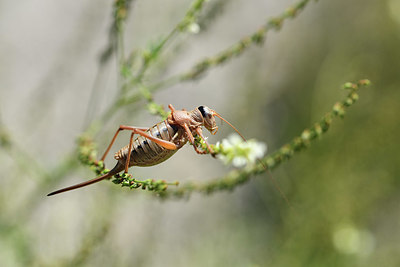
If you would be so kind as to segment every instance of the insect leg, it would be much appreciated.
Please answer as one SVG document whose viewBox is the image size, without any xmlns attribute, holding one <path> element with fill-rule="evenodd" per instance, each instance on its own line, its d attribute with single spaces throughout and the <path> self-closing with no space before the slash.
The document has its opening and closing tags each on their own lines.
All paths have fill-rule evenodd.
<svg viewBox="0 0 400 267">
<path fill-rule="evenodd" d="M 132 149 L 133 138 L 135 133 L 135 131 L 132 131 L 129 144 L 128 153 L 125 165 L 124 173 L 128 173 L 128 171 L 130 160 Z"/>
<path fill-rule="evenodd" d="M 205 154 L 208 152 L 199 150 L 195 144 L 195 141 L 193 136 L 187 124 L 186 123 L 182 125 L 187 135 L 189 141 L 192 145 L 194 148 L 196 152 L 196 153 L 201 154 Z M 203 136 L 202 138 L 204 139 Z"/>
<path fill-rule="evenodd" d="M 125 126 L 121 125 L 120 128 L 122 128 L 125 130 L 132 130 L 128 151 L 127 159 L 125 165 L 125 173 L 129 172 L 128 171 L 130 160 L 132 150 L 133 142 L 133 138 L 135 134 L 138 134 L 149 139 L 150 140 L 163 147 L 170 150 L 176 150 L 177 148 L 175 144 L 171 142 L 160 139 L 152 136 L 141 130 L 141 129 L 129 126 Z"/>
<path fill-rule="evenodd" d="M 210 154 L 213 156 L 215 156 L 215 154 L 213 150 L 208 143 L 202 133 L 202 131 L 200 127 L 198 127 L 197 129 L 196 127 L 196 132 L 204 141 L 208 149 Z"/>
<path fill-rule="evenodd" d="M 164 140 L 153 136 L 141 130 L 136 128 L 130 129 L 126 128 L 129 130 L 133 130 L 136 133 L 140 135 L 149 139 L 150 140 L 163 147 L 170 150 L 176 150 L 177 148 L 177 147 L 173 142 L 167 141 Z M 126 126 L 124 127 L 128 127 L 130 126 Z"/>
<path fill-rule="evenodd" d="M 173 104 L 169 104 L 168 107 L 171 111 L 172 114 L 175 110 L 175 108 L 171 105 Z"/>
<path fill-rule="evenodd" d="M 105 161 L 104 160 L 111 148 L 116 139 L 116 138 L 120 131 L 124 130 L 128 130 L 124 127 L 128 127 L 124 125 L 120 125 L 120 126 L 116 132 L 112 140 L 100 160 L 103 161 Z M 148 130 L 148 128 L 143 128 L 127 126 L 129 127 L 137 129 L 144 131 Z"/>
</svg>

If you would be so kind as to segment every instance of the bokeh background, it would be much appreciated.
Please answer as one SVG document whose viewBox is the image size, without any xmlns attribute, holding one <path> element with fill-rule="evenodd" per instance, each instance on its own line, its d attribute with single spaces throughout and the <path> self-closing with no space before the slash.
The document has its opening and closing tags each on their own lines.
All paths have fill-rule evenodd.
<svg viewBox="0 0 400 267">
<path fill-rule="evenodd" d="M 118 70 L 115 58 L 99 67 L 99 56 L 109 42 L 109 32 L 112 21 L 112 1 L 62 1 L 37 0 L 33 1 L 0 1 L 0 124 L 1 128 L 0 173 L 0 266 L 360 266 L 400 266 L 400 232 L 400 141 L 399 107 L 400 89 L 400 0 L 312 1 L 298 17 L 286 22 L 280 31 L 269 33 L 264 45 L 250 48 L 242 55 L 211 71 L 197 81 L 176 84 L 154 94 L 156 103 L 190 109 L 200 105 L 210 106 L 234 124 L 247 137 L 267 143 L 270 152 L 275 150 L 315 122 L 346 94 L 340 87 L 345 82 L 368 78 L 373 84 L 360 92 L 360 99 L 348 112 L 343 120 L 335 121 L 330 130 L 318 141 L 272 172 L 295 209 L 291 210 L 266 175 L 261 175 L 231 192 L 221 192 L 211 195 L 194 194 L 188 199 L 162 201 L 149 192 L 124 188 L 105 182 L 50 198 L 45 196 L 49 191 L 94 177 L 93 172 L 75 161 L 76 139 L 114 100 L 119 87 Z M 201 21 L 199 34 L 182 34 L 167 50 L 159 64 L 151 70 L 148 79 L 161 79 L 188 69 L 204 57 L 213 55 L 254 31 L 269 18 L 280 14 L 295 1 L 245 0 L 222 1 L 214 0 L 206 4 L 207 18 Z M 179 22 L 190 5 L 189 1 L 137 1 L 133 2 L 124 30 L 124 45 L 126 52 L 145 47 L 166 34 Z M 166 162 L 155 167 L 130 169 L 135 177 L 185 181 L 211 179 L 225 175 L 230 168 L 208 156 L 198 156 L 189 145 Z M 160 119 L 149 114 L 143 100 L 125 108 L 108 120 L 96 136 L 99 151 L 103 151 L 118 125 L 151 126 Z M 209 137 L 211 142 L 221 140 L 233 132 L 225 123 L 216 136 Z M 121 134 L 114 149 L 127 144 L 129 133 Z M 106 166 L 114 164 L 110 156 Z"/>
</svg>

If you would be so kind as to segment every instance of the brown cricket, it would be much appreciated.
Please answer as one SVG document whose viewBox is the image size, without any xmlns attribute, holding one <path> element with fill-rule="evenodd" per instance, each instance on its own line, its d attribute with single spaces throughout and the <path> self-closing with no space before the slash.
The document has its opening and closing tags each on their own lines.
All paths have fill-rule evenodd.
<svg viewBox="0 0 400 267">
<path fill-rule="evenodd" d="M 205 106 L 199 106 L 191 111 L 181 110 L 175 110 L 173 106 L 169 105 L 171 112 L 167 119 L 156 124 L 148 129 L 124 125 L 120 125 L 107 149 L 100 160 L 103 161 L 110 150 L 120 131 L 125 130 L 132 131 L 129 144 L 116 152 L 114 158 L 118 161 L 114 168 L 106 174 L 96 178 L 52 192 L 46 196 L 49 196 L 79 188 L 92 184 L 111 177 L 123 171 L 127 173 L 130 166 L 151 166 L 156 165 L 168 159 L 189 141 L 193 146 L 195 150 L 198 154 L 205 154 L 209 152 L 199 149 L 195 144 L 195 140 L 194 136 L 198 135 L 204 140 L 210 154 L 214 155 L 213 150 L 207 142 L 202 133 L 202 125 L 213 135 L 217 132 L 218 126 L 216 125 L 215 116 L 219 117 L 229 125 L 245 140 L 235 127 L 223 118 L 215 111 Z M 134 139 L 135 134 L 140 135 Z"/>
</svg>

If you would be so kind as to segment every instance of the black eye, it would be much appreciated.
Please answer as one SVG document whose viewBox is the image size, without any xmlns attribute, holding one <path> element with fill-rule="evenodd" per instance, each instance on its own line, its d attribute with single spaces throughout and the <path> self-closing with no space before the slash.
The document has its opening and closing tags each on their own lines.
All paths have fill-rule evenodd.
<svg viewBox="0 0 400 267">
<path fill-rule="evenodd" d="M 206 113 L 207 114 L 204 108 L 204 106 L 199 106 L 198 108 L 200 111 L 203 117 L 206 117 Z"/>
</svg>

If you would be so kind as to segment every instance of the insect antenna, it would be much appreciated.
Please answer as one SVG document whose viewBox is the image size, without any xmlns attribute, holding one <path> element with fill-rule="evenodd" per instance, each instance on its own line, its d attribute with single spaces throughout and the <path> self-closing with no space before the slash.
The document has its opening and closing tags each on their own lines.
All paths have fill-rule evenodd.
<svg viewBox="0 0 400 267">
<path fill-rule="evenodd" d="M 238 133 L 245 142 L 247 142 L 247 141 L 243 135 L 230 123 L 219 114 L 217 112 L 213 111 L 213 114 L 225 122 Z"/>
<path fill-rule="evenodd" d="M 258 161 L 263 167 L 268 174 L 269 177 L 274 186 L 279 192 L 284 199 L 288 206 L 292 209 L 294 209 L 289 200 L 284 193 L 276 180 L 273 176 L 271 172 L 264 162 L 263 162 L 259 159 L 257 159 Z M 247 142 L 246 138 L 230 123 L 219 114 L 213 110 L 213 115 L 216 116 L 225 122 L 239 134 L 242 139 L 246 142 Z"/>
</svg>

